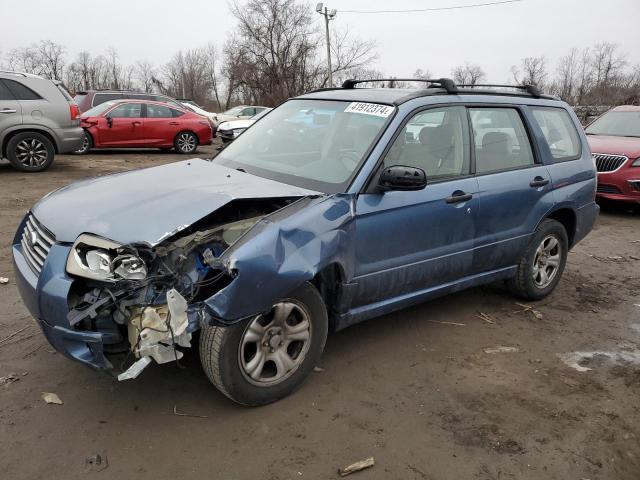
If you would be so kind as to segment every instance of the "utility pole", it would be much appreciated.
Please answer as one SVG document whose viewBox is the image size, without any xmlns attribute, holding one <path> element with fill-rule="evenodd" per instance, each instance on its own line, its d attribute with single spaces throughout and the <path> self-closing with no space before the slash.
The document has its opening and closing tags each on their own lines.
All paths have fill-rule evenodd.
<svg viewBox="0 0 640 480">
<path fill-rule="evenodd" d="M 335 9 L 330 10 L 322 3 L 318 3 L 316 7 L 317 13 L 323 15 L 325 20 L 326 34 L 327 61 L 328 69 L 328 78 L 329 88 L 333 87 L 333 80 L 331 60 L 330 38 L 329 29 L 329 21 L 335 19 L 337 15 L 337 10 Z"/>
</svg>

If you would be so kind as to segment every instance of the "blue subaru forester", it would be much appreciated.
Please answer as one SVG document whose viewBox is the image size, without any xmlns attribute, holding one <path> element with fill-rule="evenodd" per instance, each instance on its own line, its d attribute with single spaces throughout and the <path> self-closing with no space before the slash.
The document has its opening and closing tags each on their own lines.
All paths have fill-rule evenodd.
<svg viewBox="0 0 640 480">
<path fill-rule="evenodd" d="M 289 100 L 267 114 L 212 160 L 198 159 L 86 180 L 55 191 L 38 202 L 20 225 L 13 244 L 16 275 L 23 300 L 53 346 L 71 358 L 124 379 L 135 378 L 150 363 L 178 362 L 198 331 L 200 355 L 205 372 L 218 390 L 242 405 L 261 405 L 283 397 L 298 388 L 321 356 L 329 329 L 338 329 L 451 292 L 504 279 L 516 295 L 533 301 L 549 295 L 560 281 L 569 250 L 592 229 L 599 210 L 595 203 L 596 173 L 586 138 L 573 111 L 557 98 L 541 95 L 535 87 L 459 86 L 447 79 L 427 80 L 424 89 L 365 88 L 366 82 L 348 80 L 341 88 L 320 90 Z"/>
</svg>

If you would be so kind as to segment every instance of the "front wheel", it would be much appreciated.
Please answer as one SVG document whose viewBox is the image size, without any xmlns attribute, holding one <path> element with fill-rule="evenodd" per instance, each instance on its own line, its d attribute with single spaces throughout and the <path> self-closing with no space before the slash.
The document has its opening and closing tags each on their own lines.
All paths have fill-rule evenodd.
<svg viewBox="0 0 640 480">
<path fill-rule="evenodd" d="M 202 329 L 200 340 L 200 357 L 205 372 L 212 383 L 226 396 L 238 403 L 249 406 L 256 406 L 271 403 L 292 393 L 300 386 L 319 360 L 325 345 L 328 328 L 327 312 L 321 296 L 313 285 L 305 283 L 286 298 L 275 304 L 268 313 L 259 315 L 227 327 L 207 326 Z"/>
<path fill-rule="evenodd" d="M 177 152 L 183 154 L 188 154 L 193 153 L 196 149 L 198 145 L 198 139 L 194 133 L 190 132 L 180 132 L 176 137 L 174 141 L 174 146 Z"/>
<path fill-rule="evenodd" d="M 513 292 L 522 297 L 529 300 L 539 300 L 550 294 L 559 282 L 566 263 L 568 252 L 568 240 L 567 233 L 563 225 L 557 221 L 550 219 L 545 219 L 538 227 L 518 265 L 516 276 L 509 282 Z"/>
</svg>

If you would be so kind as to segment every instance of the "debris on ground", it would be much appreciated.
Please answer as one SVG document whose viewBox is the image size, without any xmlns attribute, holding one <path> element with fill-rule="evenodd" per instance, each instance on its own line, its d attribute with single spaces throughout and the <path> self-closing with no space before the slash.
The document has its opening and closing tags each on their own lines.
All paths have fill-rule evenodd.
<svg viewBox="0 0 640 480">
<path fill-rule="evenodd" d="M 483 312 L 479 312 L 476 316 L 486 322 L 490 324 L 495 324 L 491 316 Z"/>
<path fill-rule="evenodd" d="M 314 372 L 324 372 L 325 370 L 324 368 L 317 366 L 316 365 L 313 369 Z"/>
<path fill-rule="evenodd" d="M 183 413 L 177 411 L 177 405 L 174 405 L 174 407 L 173 411 L 174 415 L 186 417 L 199 418 L 208 418 L 208 416 L 202 415 L 191 414 Z"/>
<path fill-rule="evenodd" d="M 343 477 L 351 474 L 374 466 L 374 460 L 373 456 L 368 458 L 354 463 L 344 468 L 338 470 L 338 473 Z"/>
<path fill-rule="evenodd" d="M 490 347 L 483 349 L 485 353 L 489 354 L 504 353 L 516 353 L 520 351 L 517 347 L 505 346 L 497 346 L 495 347 Z"/>
<path fill-rule="evenodd" d="M 14 332 L 0 340 L 0 345 L 1 345 L 12 338 L 19 334 L 31 326 L 30 324 Z"/>
<path fill-rule="evenodd" d="M 8 385 L 17 381 L 20 380 L 20 379 L 16 373 L 10 373 L 10 374 L 4 377 L 0 377 L 0 386 L 8 386 Z"/>
<path fill-rule="evenodd" d="M 48 404 L 52 404 L 61 405 L 64 403 L 63 402 L 57 394 L 48 392 L 42 392 L 42 399 Z"/>
<path fill-rule="evenodd" d="M 448 325 L 462 326 L 466 326 L 467 325 L 463 323 L 449 322 L 445 321 L 427 320 L 427 322 Z"/>
<path fill-rule="evenodd" d="M 513 313 L 530 312 L 536 319 L 541 320 L 544 318 L 543 314 L 538 310 L 534 309 L 532 306 L 519 303 L 516 303 L 516 305 L 521 307 L 524 308 Z"/>
<path fill-rule="evenodd" d="M 0 285 L 4 285 L 9 283 L 9 279 L 6 277 L 0 277 Z"/>
<path fill-rule="evenodd" d="M 84 468 L 86 472 L 97 472 L 105 470 L 108 466 L 108 462 L 107 457 L 99 454 L 95 454 L 86 458 L 85 461 Z"/>
</svg>

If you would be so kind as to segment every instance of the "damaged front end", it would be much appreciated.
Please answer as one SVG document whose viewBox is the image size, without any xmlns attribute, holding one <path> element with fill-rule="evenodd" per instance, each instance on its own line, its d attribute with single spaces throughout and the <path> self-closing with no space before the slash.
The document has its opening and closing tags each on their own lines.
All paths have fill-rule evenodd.
<svg viewBox="0 0 640 480">
<path fill-rule="evenodd" d="M 214 320 L 205 302 L 232 282 L 236 272 L 230 264 L 221 260 L 222 255 L 255 225 L 267 216 L 288 206 L 299 198 L 278 198 L 234 200 L 210 215 L 193 224 L 168 233 L 162 242 L 156 245 L 140 244 L 122 245 L 100 237 L 83 234 L 75 241 L 67 260 L 66 270 L 75 280 L 68 299 L 70 310 L 66 319 L 76 331 L 101 334 L 106 368 L 123 380 L 135 378 L 153 361 L 160 364 L 179 360 L 183 355 L 182 349 L 191 347 L 192 333 Z"/>
</svg>

